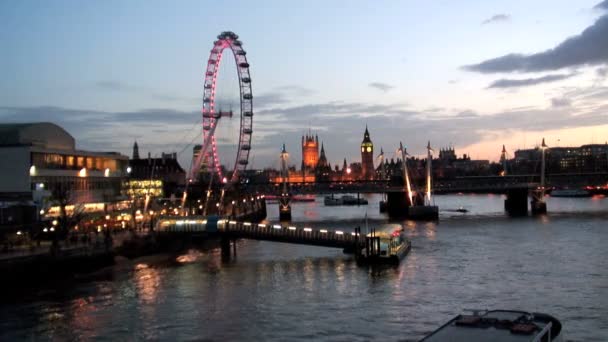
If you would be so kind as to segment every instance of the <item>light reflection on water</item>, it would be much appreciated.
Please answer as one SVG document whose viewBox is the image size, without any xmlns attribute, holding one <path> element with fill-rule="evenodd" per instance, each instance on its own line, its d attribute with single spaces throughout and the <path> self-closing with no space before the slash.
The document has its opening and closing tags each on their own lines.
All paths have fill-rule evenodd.
<svg viewBox="0 0 608 342">
<path fill-rule="evenodd" d="M 365 227 L 364 215 L 367 210 L 368 226 L 390 231 L 402 225 L 414 248 L 398 268 L 358 268 L 352 258 L 335 249 L 243 240 L 238 242 L 236 259 L 223 263 L 218 249 L 207 252 L 189 251 L 177 256 L 162 255 L 119 264 L 107 271 L 110 275 L 48 291 L 17 304 L 1 304 L 0 327 L 2 340 L 35 339 L 84 340 L 104 337 L 108 340 L 140 339 L 287 340 L 334 339 L 347 340 L 394 339 L 416 340 L 466 308 L 512 308 L 551 313 L 562 320 L 568 340 L 605 340 L 608 335 L 608 272 L 603 264 L 608 258 L 607 199 L 548 199 L 549 216 L 507 219 L 503 213 L 503 196 L 436 196 L 435 201 L 443 209 L 466 207 L 469 213 L 440 212 L 440 222 L 390 222 L 378 212 L 378 196 L 370 195 L 368 207 L 323 207 L 321 198 L 315 203 L 294 203 L 293 210 L 295 225 L 351 231 L 356 226 Z M 269 222 L 276 222 L 279 210 L 269 205 Z"/>
</svg>

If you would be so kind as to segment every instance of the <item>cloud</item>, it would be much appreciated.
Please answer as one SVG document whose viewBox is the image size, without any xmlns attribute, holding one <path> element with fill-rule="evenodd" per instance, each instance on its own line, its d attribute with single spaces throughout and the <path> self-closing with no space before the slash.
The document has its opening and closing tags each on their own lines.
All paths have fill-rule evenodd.
<svg viewBox="0 0 608 342">
<path fill-rule="evenodd" d="M 598 68 L 596 71 L 597 76 L 601 78 L 606 78 L 604 77 L 608 76 L 608 67 L 601 67 L 603 68 Z"/>
<path fill-rule="evenodd" d="M 552 107 L 570 107 L 572 103 L 572 102 L 570 99 L 562 97 L 563 98 L 552 98 L 551 101 Z"/>
<path fill-rule="evenodd" d="M 379 90 L 383 92 L 387 92 L 394 88 L 395 87 L 386 83 L 376 82 L 371 82 L 373 83 L 369 83 L 368 86 Z"/>
<path fill-rule="evenodd" d="M 508 88 L 530 86 L 539 84 L 543 83 L 554 82 L 570 78 L 578 74 L 576 73 L 569 74 L 560 74 L 548 75 L 541 77 L 536 78 L 520 79 L 500 79 L 495 81 L 487 87 L 489 88 Z"/>
<path fill-rule="evenodd" d="M 94 83 L 95 87 L 103 90 L 114 91 L 134 91 L 138 90 L 138 88 L 118 81 L 106 80 L 101 80 L 103 81 L 98 81 Z"/>
<path fill-rule="evenodd" d="M 497 23 L 502 22 L 509 21 L 511 17 L 507 14 L 497 14 L 483 21 L 481 24 L 484 25 L 492 23 Z"/>
<path fill-rule="evenodd" d="M 567 39 L 552 49 L 537 53 L 528 55 L 514 53 L 487 60 L 480 63 L 463 67 L 465 70 L 483 73 L 518 72 L 540 72 L 587 65 L 599 65 L 608 63 L 608 15 L 604 15 L 598 19 L 595 23 L 587 28 L 580 34 Z"/>
<path fill-rule="evenodd" d="M 324 143 L 329 160 L 334 164 L 346 157 L 349 162 L 359 160 L 358 148 L 367 122 L 375 145 L 389 151 L 396 147 L 400 140 L 410 146 L 413 154 L 423 153 L 425 144 L 430 139 L 435 146 L 445 146 L 451 142 L 457 146 L 468 146 L 485 140 L 491 134 L 520 131 L 541 131 L 602 125 L 606 123 L 608 87 L 597 86 L 586 88 L 574 88 L 556 96 L 546 108 L 516 108 L 496 113 L 479 113 L 466 108 L 432 108 L 421 110 L 414 110 L 403 104 L 385 104 L 336 101 L 298 105 L 277 104 L 256 111 L 253 123 L 254 134 L 252 144 L 251 167 L 258 168 L 278 166 L 277 150 L 284 141 L 293 157 L 289 164 L 300 165 L 300 137 L 310 126 Z M 0 122 L 19 122 L 50 121 L 58 124 L 75 136 L 79 149 L 115 151 L 130 155 L 133 142 L 137 138 L 142 154 L 160 155 L 160 152 L 177 152 L 180 163 L 186 168 L 190 165 L 192 154 L 192 144 L 200 141 L 201 128 L 200 124 L 201 116 L 199 111 L 183 111 L 159 108 L 117 112 L 53 107 L 0 107 Z M 235 148 L 228 144 L 226 153 L 220 145 L 220 153 L 223 160 L 234 162 L 230 150 Z M 232 121 L 232 125 L 238 126 L 238 121 Z M 223 135 L 218 139 L 230 138 Z"/>
<path fill-rule="evenodd" d="M 604 0 L 604 1 L 600 3 L 595 6 L 594 5 L 594 9 L 604 10 L 608 10 L 608 0 Z"/>
</svg>

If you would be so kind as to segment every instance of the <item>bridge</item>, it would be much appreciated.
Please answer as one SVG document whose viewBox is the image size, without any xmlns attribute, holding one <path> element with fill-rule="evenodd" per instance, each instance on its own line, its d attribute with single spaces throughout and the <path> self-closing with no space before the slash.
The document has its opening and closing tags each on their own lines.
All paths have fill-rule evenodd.
<svg viewBox="0 0 608 342">
<path fill-rule="evenodd" d="M 341 248 L 346 252 L 354 252 L 358 245 L 360 249 L 365 247 L 365 238 L 361 239 L 359 232 L 347 232 L 339 230 L 321 229 L 306 227 L 287 226 L 279 224 L 269 224 L 222 219 L 200 216 L 191 216 L 189 217 L 168 217 L 160 219 L 156 224 L 155 231 L 159 236 L 199 235 L 205 237 L 215 237 L 221 239 L 223 253 L 230 252 L 230 241 L 243 238 L 248 239 L 280 242 L 337 248 Z"/>
<path fill-rule="evenodd" d="M 491 193 L 506 193 L 512 189 L 527 189 L 532 190 L 540 187 L 540 175 L 534 174 L 526 174 L 522 175 L 490 176 L 477 176 L 457 177 L 450 179 L 435 179 L 433 187 L 433 193 L 457 193 L 462 192 Z M 347 193 L 398 193 L 404 191 L 401 178 L 394 180 L 364 180 L 342 181 L 327 181 L 299 183 L 293 182 L 288 184 L 289 190 L 292 194 L 324 194 Z M 546 176 L 546 187 L 583 187 L 589 185 L 598 186 L 608 184 L 608 172 L 595 172 L 593 173 L 570 173 L 550 174 Z M 268 183 L 248 183 L 248 189 L 261 193 L 281 195 L 282 190 L 280 184 L 267 182 Z"/>
</svg>

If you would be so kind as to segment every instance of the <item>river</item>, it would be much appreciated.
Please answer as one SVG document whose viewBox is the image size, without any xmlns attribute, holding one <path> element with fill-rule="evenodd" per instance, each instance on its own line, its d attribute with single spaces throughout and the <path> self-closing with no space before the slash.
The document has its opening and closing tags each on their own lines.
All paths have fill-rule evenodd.
<svg viewBox="0 0 608 342">
<path fill-rule="evenodd" d="M 98 272 L 4 300 L 0 305 L 0 340 L 218 340 L 338 340 L 417 340 L 466 309 L 517 309 L 549 313 L 561 320 L 566 341 L 608 341 L 608 198 L 548 198 L 548 215 L 539 217 L 508 218 L 503 211 L 503 195 L 447 195 L 434 197 L 441 210 L 439 223 L 391 222 L 378 210 L 379 195 L 367 195 L 370 205 L 355 207 L 325 207 L 321 196 L 311 203 L 293 203 L 294 225 L 346 230 L 366 225 L 387 230 L 403 226 L 412 243 L 412 251 L 398 267 L 377 269 L 358 267 L 352 257 L 336 249 L 244 240 L 238 241 L 237 258 L 222 263 L 219 250 L 188 251 L 181 255 L 159 255 L 132 260 L 118 259 L 116 265 Z M 269 222 L 278 219 L 277 204 L 268 204 Z M 443 210 L 461 208 L 469 210 L 466 214 Z"/>
</svg>

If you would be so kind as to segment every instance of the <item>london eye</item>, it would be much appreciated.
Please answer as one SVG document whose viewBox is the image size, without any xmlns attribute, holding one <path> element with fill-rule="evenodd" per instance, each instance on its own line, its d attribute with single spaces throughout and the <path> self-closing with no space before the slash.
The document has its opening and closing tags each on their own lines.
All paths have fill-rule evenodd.
<svg viewBox="0 0 608 342">
<path fill-rule="evenodd" d="M 210 173 L 212 178 L 216 178 L 227 186 L 238 182 L 240 176 L 249 163 L 249 156 L 251 148 L 253 111 L 252 100 L 251 78 L 246 53 L 238 36 L 233 32 L 225 31 L 218 36 L 211 49 L 204 75 L 204 84 L 202 114 L 203 144 L 192 165 L 190 179 L 202 169 Z M 227 49 L 231 51 L 234 58 L 238 79 L 238 91 L 239 95 L 238 102 L 239 110 L 234 113 L 231 107 L 228 111 L 216 105 L 218 86 L 218 76 L 220 76 L 220 65 Z M 234 131 L 237 141 L 227 142 L 232 145 L 237 148 L 229 153 L 221 154 L 218 141 L 222 140 L 226 144 L 227 138 L 220 136 L 228 131 Z M 223 130 L 217 128 L 224 126 Z"/>
</svg>

